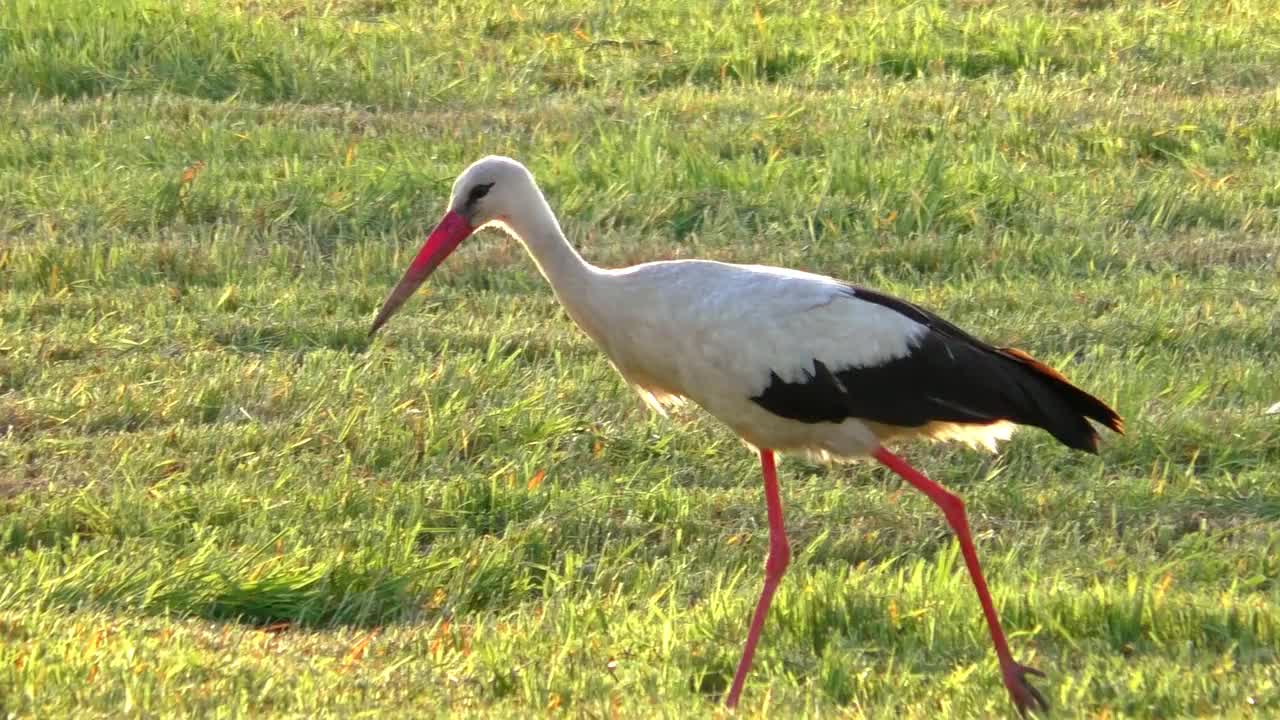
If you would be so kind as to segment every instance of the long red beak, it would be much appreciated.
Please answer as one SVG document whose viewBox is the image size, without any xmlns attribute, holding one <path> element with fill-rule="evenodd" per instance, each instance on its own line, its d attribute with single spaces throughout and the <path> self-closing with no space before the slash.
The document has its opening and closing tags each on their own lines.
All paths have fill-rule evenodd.
<svg viewBox="0 0 1280 720">
<path fill-rule="evenodd" d="M 387 297 L 375 319 L 370 331 L 370 337 L 388 320 L 457 246 L 474 231 L 466 219 L 455 211 L 451 210 L 444 215 L 430 235 L 400 281 Z"/>
</svg>

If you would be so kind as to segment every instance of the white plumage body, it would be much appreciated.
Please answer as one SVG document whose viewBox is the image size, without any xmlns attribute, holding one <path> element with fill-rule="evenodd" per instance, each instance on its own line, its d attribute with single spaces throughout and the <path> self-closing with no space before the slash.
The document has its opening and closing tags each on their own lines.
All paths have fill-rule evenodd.
<svg viewBox="0 0 1280 720">
<path fill-rule="evenodd" d="M 848 285 L 824 276 L 774 267 L 693 260 L 657 262 L 593 273 L 579 303 L 565 304 L 574 319 L 602 348 L 619 371 L 655 409 L 688 398 L 725 423 L 751 445 L 783 451 L 802 451 L 820 458 L 861 456 L 870 452 L 897 430 L 853 417 L 838 423 L 807 423 L 778 416 L 753 401 L 769 384 L 773 372 L 787 382 L 801 382 L 817 361 L 838 369 L 873 367 L 908 355 L 927 327 L 889 308 L 851 296 Z M 1007 437 L 1009 426 L 982 426 L 979 441 Z M 933 427 L 920 432 L 937 435 L 945 428 Z"/>
</svg>

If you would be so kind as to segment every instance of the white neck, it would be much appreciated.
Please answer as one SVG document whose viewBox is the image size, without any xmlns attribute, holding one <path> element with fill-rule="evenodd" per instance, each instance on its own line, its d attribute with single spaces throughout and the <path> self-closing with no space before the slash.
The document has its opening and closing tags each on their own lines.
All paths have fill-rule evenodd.
<svg viewBox="0 0 1280 720">
<path fill-rule="evenodd" d="M 507 231 L 523 243 L 540 271 L 549 282 L 559 300 L 576 322 L 590 334 L 595 335 L 591 300 L 594 291 L 598 286 L 596 281 L 605 274 L 584 259 L 567 240 L 552 210 L 541 193 L 536 193 L 536 200 L 531 199 L 519 216 L 504 219 Z"/>
</svg>

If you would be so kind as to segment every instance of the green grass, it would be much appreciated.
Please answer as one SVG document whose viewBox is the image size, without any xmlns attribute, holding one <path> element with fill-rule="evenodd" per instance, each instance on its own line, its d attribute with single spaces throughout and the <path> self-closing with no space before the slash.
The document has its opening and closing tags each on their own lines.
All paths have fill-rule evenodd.
<svg viewBox="0 0 1280 720">
<path fill-rule="evenodd" d="M 1106 439 L 1100 459 L 1069 453 L 1041 432 L 1023 432 L 996 458 L 949 447 L 909 446 L 907 457 L 963 496 L 1016 656 L 1051 673 L 1041 686 L 1061 717 L 1267 717 L 1280 711 L 1280 417 L 1266 411 L 1280 400 L 1280 5 L 1273 1 L 960 3 L 576 3 L 254 0 L 219 2 L 11 0 L 0 8 L 0 710 L 19 717 L 92 716 L 716 716 L 759 587 L 767 541 L 756 460 L 725 430 L 696 411 L 653 419 L 566 317 L 518 246 L 491 233 L 469 242 L 373 344 L 364 337 L 372 314 L 441 210 L 453 175 L 482 153 L 509 153 L 531 165 L 577 246 L 601 265 L 697 255 L 815 269 L 907 296 L 992 340 L 1028 348 L 1124 413 L 1130 434 Z M 744 699 L 742 716 L 990 717 L 1010 714 L 975 598 L 941 513 L 885 471 L 866 464 L 828 468 L 786 461 L 781 479 L 796 559 L 775 604 Z"/>
</svg>

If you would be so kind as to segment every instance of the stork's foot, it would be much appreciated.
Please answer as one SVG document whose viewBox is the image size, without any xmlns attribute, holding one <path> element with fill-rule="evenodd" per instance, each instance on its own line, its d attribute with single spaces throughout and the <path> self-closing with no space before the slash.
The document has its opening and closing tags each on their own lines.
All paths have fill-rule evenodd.
<svg viewBox="0 0 1280 720">
<path fill-rule="evenodd" d="M 1003 668 L 1003 680 L 1021 717 L 1026 718 L 1029 711 L 1033 712 L 1048 713 L 1049 706 L 1043 695 L 1031 684 L 1026 676 L 1033 675 L 1042 678 L 1046 675 L 1042 671 L 1013 662 L 1010 666 Z"/>
</svg>

